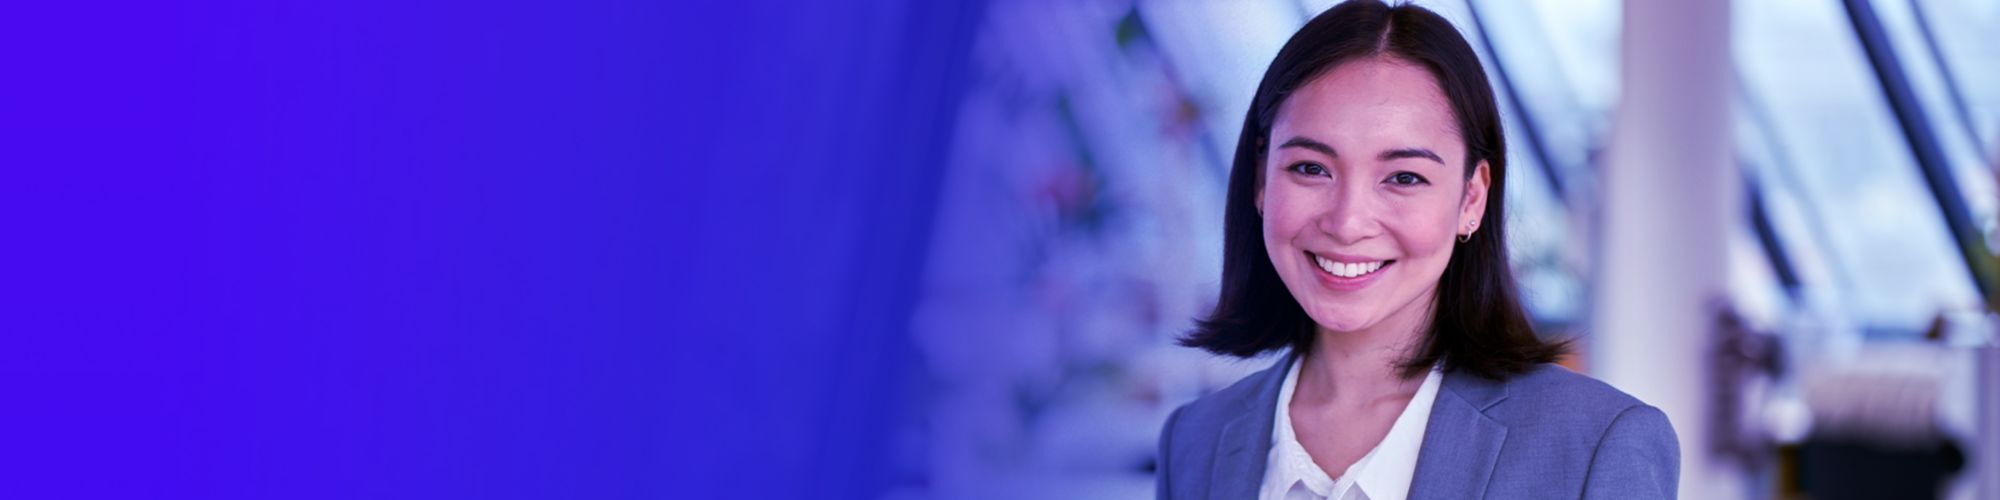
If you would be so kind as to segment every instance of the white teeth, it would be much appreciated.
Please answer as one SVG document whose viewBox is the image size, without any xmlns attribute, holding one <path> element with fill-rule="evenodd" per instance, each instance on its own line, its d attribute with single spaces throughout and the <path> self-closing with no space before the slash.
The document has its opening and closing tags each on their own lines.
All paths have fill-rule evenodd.
<svg viewBox="0 0 2000 500">
<path fill-rule="evenodd" d="M 1378 270 L 1384 265 L 1385 261 L 1378 261 L 1363 263 L 1345 263 L 1335 262 L 1323 257 L 1315 255 L 1316 263 L 1325 271 L 1336 276 L 1347 278 L 1352 278 L 1372 273 Z"/>
</svg>

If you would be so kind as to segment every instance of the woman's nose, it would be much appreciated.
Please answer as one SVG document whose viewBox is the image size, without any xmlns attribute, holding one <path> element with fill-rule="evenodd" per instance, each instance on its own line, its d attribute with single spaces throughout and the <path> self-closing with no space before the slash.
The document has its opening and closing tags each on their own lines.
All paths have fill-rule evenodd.
<svg viewBox="0 0 2000 500">
<path fill-rule="evenodd" d="M 1381 227 L 1378 216 L 1379 206 L 1364 193 L 1354 187 L 1344 186 L 1335 190 L 1323 206 L 1323 210 L 1318 219 L 1319 228 L 1340 244 L 1349 244 L 1358 242 L 1379 234 Z"/>
</svg>

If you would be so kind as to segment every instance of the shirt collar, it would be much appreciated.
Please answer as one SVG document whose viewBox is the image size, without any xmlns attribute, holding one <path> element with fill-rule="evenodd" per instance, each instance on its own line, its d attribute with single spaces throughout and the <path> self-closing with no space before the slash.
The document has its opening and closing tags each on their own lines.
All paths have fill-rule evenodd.
<svg viewBox="0 0 2000 500">
<path fill-rule="evenodd" d="M 1270 470 L 1266 477 L 1267 487 L 1276 487 L 1263 496 L 1282 498 L 1294 483 L 1303 482 L 1305 487 L 1316 496 L 1325 497 L 1331 495 L 1335 481 L 1313 461 L 1309 454 L 1297 440 L 1289 415 L 1289 404 L 1293 397 L 1303 358 L 1295 355 L 1281 386 L 1275 411 L 1271 451 L 1267 462 Z"/>
<path fill-rule="evenodd" d="M 1442 372 L 1435 364 L 1420 387 L 1383 440 L 1370 454 L 1373 455 L 1364 468 L 1358 471 L 1357 483 L 1373 500 L 1406 499 L 1412 483 L 1430 413 L 1442 382 Z"/>
</svg>

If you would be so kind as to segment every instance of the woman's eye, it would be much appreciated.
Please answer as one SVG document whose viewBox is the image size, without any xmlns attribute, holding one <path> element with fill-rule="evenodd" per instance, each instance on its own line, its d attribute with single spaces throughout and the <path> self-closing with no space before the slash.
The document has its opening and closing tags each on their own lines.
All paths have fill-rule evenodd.
<svg viewBox="0 0 2000 500">
<path fill-rule="evenodd" d="M 1313 163 L 1299 163 L 1291 166 L 1290 169 L 1297 173 L 1314 176 L 1322 176 L 1327 175 L 1327 171 L 1323 166 Z"/>
<path fill-rule="evenodd" d="M 1392 184 L 1403 186 L 1409 186 L 1429 183 L 1426 179 L 1420 175 L 1409 172 L 1399 172 L 1391 176 L 1389 180 Z"/>
</svg>

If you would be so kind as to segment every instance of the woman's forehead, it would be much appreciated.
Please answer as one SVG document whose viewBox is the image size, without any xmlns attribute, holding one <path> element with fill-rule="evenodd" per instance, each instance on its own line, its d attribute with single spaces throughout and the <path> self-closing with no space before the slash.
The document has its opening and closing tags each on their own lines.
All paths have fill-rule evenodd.
<svg viewBox="0 0 2000 500">
<path fill-rule="evenodd" d="M 1375 57 L 1343 63 L 1305 82 L 1282 103 L 1271 131 L 1273 142 L 1282 142 L 1292 135 L 1305 135 L 1324 142 L 1342 142 L 1417 141 L 1454 143 L 1430 145 L 1461 150 L 1457 127 L 1448 99 L 1444 96 L 1432 74 L 1421 66 L 1396 59 Z"/>
</svg>

